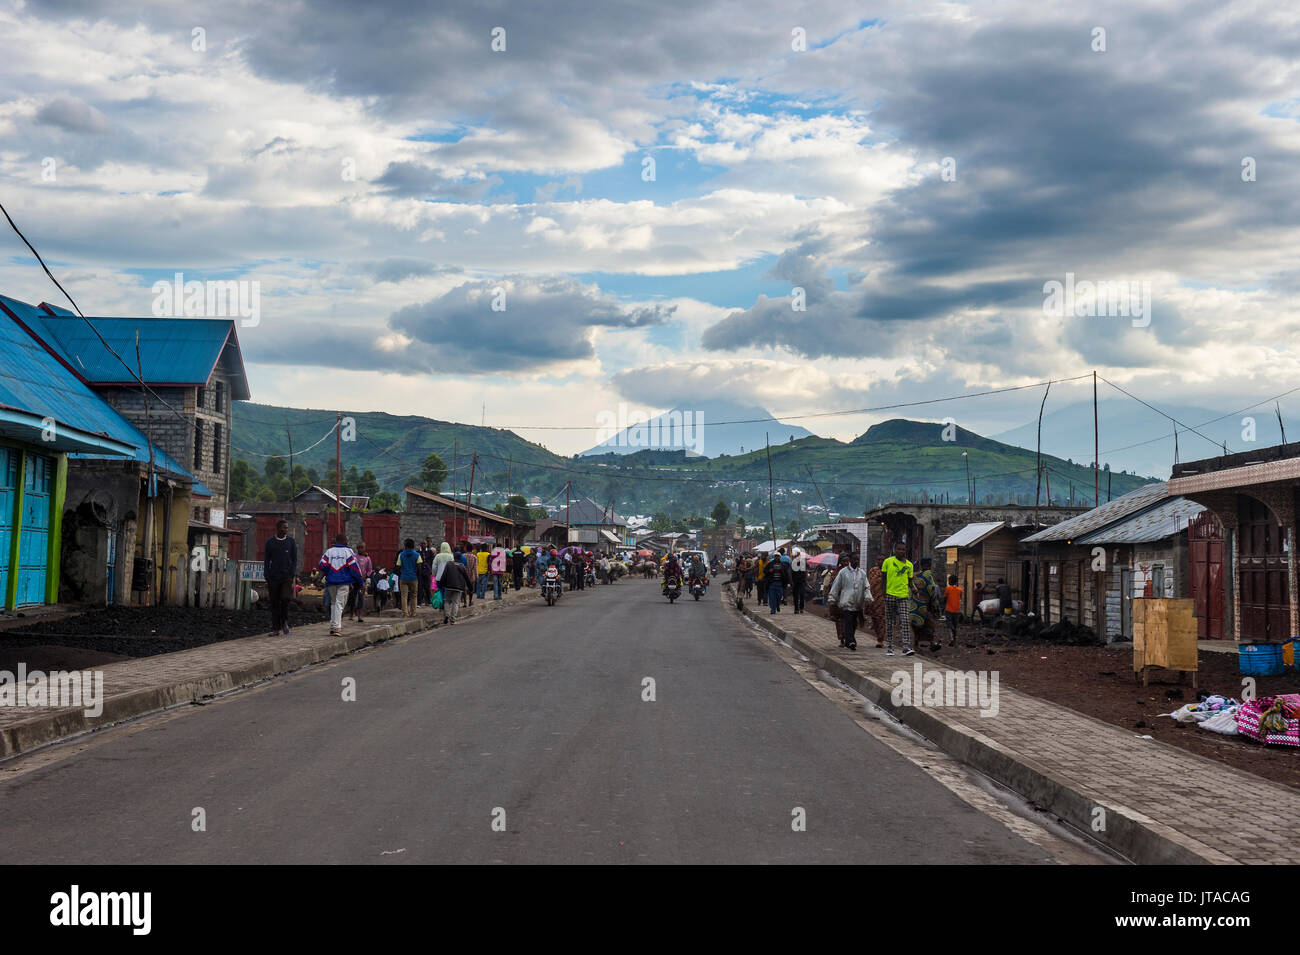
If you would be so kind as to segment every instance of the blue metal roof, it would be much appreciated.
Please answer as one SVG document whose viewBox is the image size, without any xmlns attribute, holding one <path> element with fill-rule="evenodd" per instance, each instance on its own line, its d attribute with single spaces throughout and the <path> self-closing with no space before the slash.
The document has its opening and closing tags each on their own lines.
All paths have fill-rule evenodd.
<svg viewBox="0 0 1300 955">
<path fill-rule="evenodd" d="M 107 343 L 131 368 L 126 367 L 106 349 L 88 323 L 66 310 L 45 306 L 58 314 L 46 317 L 36 334 L 51 336 L 46 342 L 57 347 L 73 367 L 93 384 L 134 384 L 136 365 L 136 335 L 139 331 L 140 375 L 149 384 L 202 386 L 206 383 L 231 333 L 233 322 L 229 319 L 175 318 L 119 318 L 87 317 Z"/>
<path fill-rule="evenodd" d="M 0 412 L 10 409 L 17 414 L 0 414 L 0 434 L 6 433 L 76 458 L 115 460 L 130 459 L 142 462 L 149 461 L 148 441 L 143 433 L 73 374 L 17 323 L 26 325 L 39 335 L 45 318 L 39 309 L 0 294 Z M 187 470 L 155 444 L 154 459 L 157 468 L 189 482 L 194 480 Z M 42 441 L 40 419 L 53 418 L 55 441 Z M 26 434 L 19 434 L 20 414 L 34 420 Z"/>
</svg>

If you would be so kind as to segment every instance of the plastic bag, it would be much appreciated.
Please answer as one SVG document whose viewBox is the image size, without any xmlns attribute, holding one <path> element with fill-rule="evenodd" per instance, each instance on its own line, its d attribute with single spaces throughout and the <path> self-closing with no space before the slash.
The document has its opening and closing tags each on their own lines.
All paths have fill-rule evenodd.
<svg viewBox="0 0 1300 955">
<path fill-rule="evenodd" d="M 1200 728 L 1226 735 L 1238 735 L 1236 708 L 1229 708 L 1214 713 L 1210 718 L 1199 723 Z"/>
<path fill-rule="evenodd" d="M 432 602 L 432 606 L 435 610 L 443 608 L 443 592 L 440 589 L 433 594 Z"/>
</svg>

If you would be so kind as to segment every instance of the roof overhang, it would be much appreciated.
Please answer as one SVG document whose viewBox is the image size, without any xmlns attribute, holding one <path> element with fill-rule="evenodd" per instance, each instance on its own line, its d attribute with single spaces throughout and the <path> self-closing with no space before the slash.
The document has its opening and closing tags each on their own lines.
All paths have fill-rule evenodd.
<svg viewBox="0 0 1300 955">
<path fill-rule="evenodd" d="M 1248 486 L 1279 482 L 1300 480 L 1300 457 L 1258 463 L 1200 474 L 1171 478 L 1168 482 L 1169 496 L 1187 496 L 1193 494 L 1224 490 L 1231 490 Z"/>
<path fill-rule="evenodd" d="M 127 457 L 134 456 L 135 447 L 113 439 L 74 428 L 49 417 L 14 408 L 0 407 L 0 436 L 47 449 L 51 453 L 87 452 Z"/>
</svg>

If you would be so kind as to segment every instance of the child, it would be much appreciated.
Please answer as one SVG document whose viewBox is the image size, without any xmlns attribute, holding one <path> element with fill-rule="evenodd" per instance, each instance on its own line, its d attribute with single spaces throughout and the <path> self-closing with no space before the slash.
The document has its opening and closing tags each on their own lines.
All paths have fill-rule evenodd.
<svg viewBox="0 0 1300 955">
<path fill-rule="evenodd" d="M 948 575 L 948 585 L 945 590 L 945 598 L 944 609 L 950 631 L 950 646 L 955 646 L 956 640 L 957 621 L 960 614 L 962 603 L 963 589 L 957 585 L 959 578 L 955 575 Z"/>
<path fill-rule="evenodd" d="M 388 601 L 390 585 L 390 580 L 386 570 L 382 568 L 377 572 L 374 584 L 375 603 L 377 613 L 381 613 L 386 607 Z"/>
</svg>

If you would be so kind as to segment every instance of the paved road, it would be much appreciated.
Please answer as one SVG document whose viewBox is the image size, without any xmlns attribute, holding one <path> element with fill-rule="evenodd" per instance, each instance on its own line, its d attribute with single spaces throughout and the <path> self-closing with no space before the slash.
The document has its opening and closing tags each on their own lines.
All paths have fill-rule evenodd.
<svg viewBox="0 0 1300 955">
<path fill-rule="evenodd" d="M 49 752 L 0 784 L 0 839 L 8 862 L 114 863 L 722 862 L 992 863 L 1049 861 L 1045 853 L 959 799 L 917 767 L 869 735 L 788 667 L 715 597 L 668 606 L 654 582 L 628 581 L 565 597 L 554 609 L 537 604 L 387 644 L 270 685 L 100 737 L 84 750 L 51 762 Z M 356 702 L 342 701 L 343 679 L 356 680 Z M 196 806 L 206 814 L 206 832 L 191 830 Z M 806 813 L 806 831 L 791 830 L 796 806 Z M 654 679 L 655 702 L 642 701 L 646 677 Z M 504 810 L 504 832 L 492 829 L 496 809 Z"/>
</svg>

